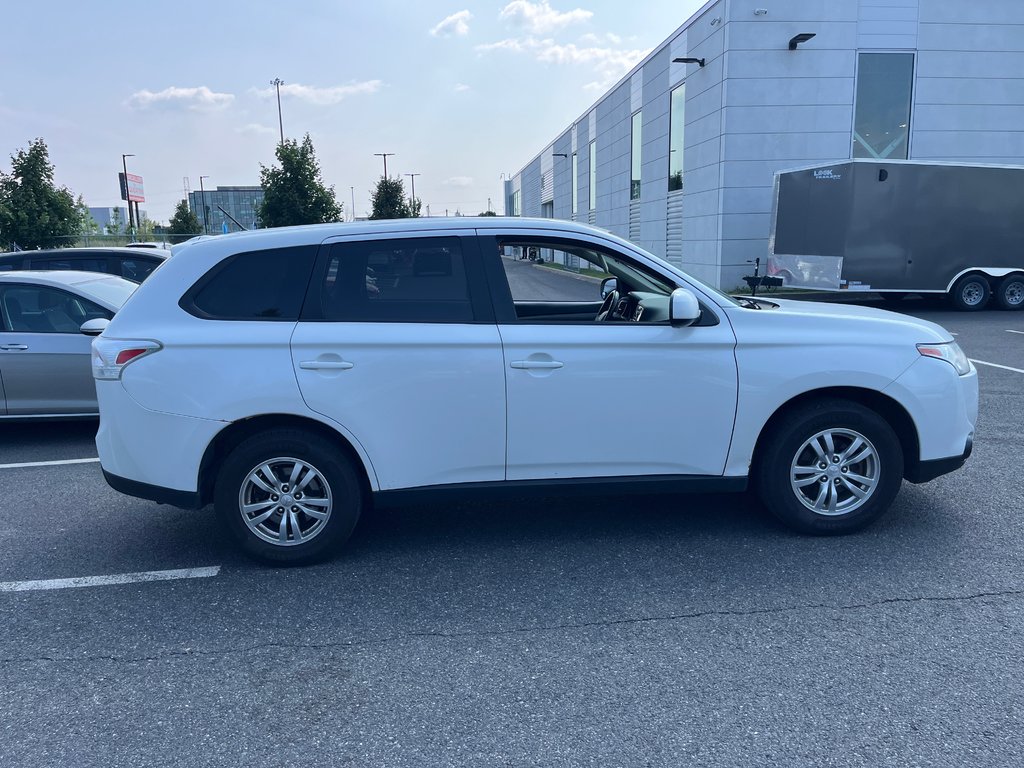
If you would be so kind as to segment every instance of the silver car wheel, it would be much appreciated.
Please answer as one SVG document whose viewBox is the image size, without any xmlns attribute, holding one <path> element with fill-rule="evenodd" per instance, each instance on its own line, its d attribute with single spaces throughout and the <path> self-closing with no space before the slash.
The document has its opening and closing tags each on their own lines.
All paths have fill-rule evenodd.
<svg viewBox="0 0 1024 768">
<path fill-rule="evenodd" d="M 1012 307 L 1016 307 L 1024 304 L 1024 280 L 1018 280 L 1010 283 L 1005 289 L 1004 293 L 1006 304 Z"/>
<path fill-rule="evenodd" d="M 848 514 L 865 504 L 877 488 L 880 477 L 880 463 L 876 449 L 864 435 L 849 429 L 831 429 L 819 432 L 804 442 L 797 451 L 791 463 L 790 477 L 792 490 L 803 505 L 817 514 L 831 516 Z"/>
<path fill-rule="evenodd" d="M 310 464 L 297 458 L 279 457 L 263 462 L 252 469 L 243 481 L 238 498 L 239 511 L 248 529 L 260 539 L 276 546 L 294 546 L 307 543 L 323 531 L 330 517 L 333 504 L 330 486 L 322 473 Z"/>
<path fill-rule="evenodd" d="M 979 305 L 985 298 L 985 290 L 979 282 L 972 281 L 965 284 L 961 290 L 961 297 L 965 305 L 973 307 Z"/>
</svg>

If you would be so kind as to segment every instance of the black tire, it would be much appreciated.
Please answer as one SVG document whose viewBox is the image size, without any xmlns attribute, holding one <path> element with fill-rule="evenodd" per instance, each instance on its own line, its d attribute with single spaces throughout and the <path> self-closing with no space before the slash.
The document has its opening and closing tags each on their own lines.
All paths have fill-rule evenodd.
<svg viewBox="0 0 1024 768">
<path fill-rule="evenodd" d="M 994 296 L 997 306 L 1004 310 L 1019 310 L 1024 309 L 1024 273 L 1014 273 L 1003 278 L 997 286 Z"/>
<path fill-rule="evenodd" d="M 962 311 L 977 311 L 982 309 L 987 305 L 991 295 L 991 288 L 988 281 L 984 275 L 976 274 L 968 274 L 957 281 L 950 292 L 949 296 L 952 306 L 956 309 Z"/>
<path fill-rule="evenodd" d="M 338 549 L 350 536 L 366 503 L 363 485 L 352 463 L 335 444 L 316 434 L 297 429 L 278 429 L 255 435 L 242 442 L 228 455 L 217 475 L 214 498 L 216 512 L 236 542 L 250 555 L 266 563 L 278 565 L 293 565 L 309 563 L 322 559 Z M 258 509 L 253 518 L 259 517 L 281 499 L 295 506 L 273 508 L 264 524 L 249 525 L 241 506 L 246 497 Z M 260 466 L 265 464 L 275 476 L 277 494 L 272 496 L 256 482 L 267 483 L 266 473 Z M 283 524 L 286 543 L 273 543 L 266 538 L 270 533 L 267 529 L 281 530 L 279 523 L 287 514 L 289 520 Z M 300 469 L 293 487 L 288 484 L 290 470 L 305 464 L 307 470 Z M 313 470 L 314 477 L 307 479 L 308 468 Z M 326 510 L 326 518 L 313 517 Z M 303 530 L 309 539 L 301 541 Z M 282 489 L 295 495 L 282 495 Z"/>
<path fill-rule="evenodd" d="M 761 449 L 753 477 L 758 494 L 767 508 L 784 524 L 801 533 L 816 535 L 833 535 L 851 533 L 867 526 L 887 510 L 900 489 L 904 470 L 904 457 L 899 439 L 885 419 L 875 412 L 855 402 L 838 399 L 822 399 L 790 411 L 769 431 L 760 438 Z M 824 470 L 819 470 L 820 464 L 811 448 L 805 446 L 811 439 L 826 431 L 831 434 L 837 457 L 848 448 L 854 449 L 849 459 L 858 459 L 862 451 L 871 448 L 871 457 L 847 464 L 830 461 Z M 825 494 L 826 508 L 819 512 L 808 506 L 819 493 Z M 867 484 L 855 478 L 872 478 L 876 481 L 863 499 L 851 491 L 854 486 L 864 494 Z M 829 511 L 826 504 L 833 494 L 836 499 L 835 507 Z M 862 447 L 854 447 L 855 436 L 866 441 Z M 806 481 L 801 488 L 795 486 L 797 476 Z M 811 469 L 798 469 L 809 464 Z"/>
</svg>

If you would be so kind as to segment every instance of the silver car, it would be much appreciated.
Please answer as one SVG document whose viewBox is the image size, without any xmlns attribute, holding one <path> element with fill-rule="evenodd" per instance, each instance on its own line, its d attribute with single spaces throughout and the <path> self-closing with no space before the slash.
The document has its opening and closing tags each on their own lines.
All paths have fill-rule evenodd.
<svg viewBox="0 0 1024 768">
<path fill-rule="evenodd" d="M 89 272 L 58 271 L 46 272 L 0 272 L 0 419 L 96 416 L 98 409 L 90 362 L 92 337 L 98 334 L 137 287 L 136 283 L 122 278 Z"/>
</svg>

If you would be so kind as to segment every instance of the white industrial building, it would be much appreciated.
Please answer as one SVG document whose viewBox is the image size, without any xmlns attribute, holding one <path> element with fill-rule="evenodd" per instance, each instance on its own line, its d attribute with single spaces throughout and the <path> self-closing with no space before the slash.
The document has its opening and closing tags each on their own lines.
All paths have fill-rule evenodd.
<svg viewBox="0 0 1024 768">
<path fill-rule="evenodd" d="M 1024 164 L 1024 0 L 711 0 L 505 184 L 505 214 L 587 221 L 627 238 L 703 280 L 728 290 L 753 270 L 748 261 L 768 255 L 775 171 L 857 157 Z"/>
</svg>

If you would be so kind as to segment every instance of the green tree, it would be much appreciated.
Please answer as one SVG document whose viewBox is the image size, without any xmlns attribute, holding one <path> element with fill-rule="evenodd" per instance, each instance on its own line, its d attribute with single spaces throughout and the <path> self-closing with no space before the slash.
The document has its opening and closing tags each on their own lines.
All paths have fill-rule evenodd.
<svg viewBox="0 0 1024 768">
<path fill-rule="evenodd" d="M 399 178 L 386 178 L 382 176 L 371 193 L 372 211 L 369 219 L 392 219 L 413 217 L 419 215 L 419 200 L 414 201 L 415 214 L 410 208 L 409 202 L 405 194 L 403 181 Z"/>
<path fill-rule="evenodd" d="M 498 215 L 495 212 L 491 211 L 486 211 L 478 214 L 478 216 L 484 217 L 485 216 L 489 217 L 496 216 Z"/>
<path fill-rule="evenodd" d="M 75 203 L 75 208 L 78 216 L 79 228 L 79 235 L 86 236 L 94 235 L 99 233 L 99 225 L 92 216 L 82 196 L 80 194 Z"/>
<path fill-rule="evenodd" d="M 197 235 L 202 231 L 202 227 L 197 216 L 189 207 L 187 200 L 182 199 L 177 204 L 166 230 L 171 242 L 181 242 L 193 236 Z"/>
<path fill-rule="evenodd" d="M 124 230 L 124 223 L 121 217 L 120 208 L 115 207 L 111 211 L 111 215 L 108 223 L 106 226 L 107 234 L 122 234 Z"/>
<path fill-rule="evenodd" d="M 259 216 L 265 228 L 341 221 L 343 207 L 336 199 L 333 186 L 327 187 L 323 183 L 310 136 L 306 134 L 301 144 L 294 140 L 287 140 L 278 145 L 276 152 L 278 167 L 260 166 L 261 183 L 264 191 L 264 198 L 259 210 Z"/>
<path fill-rule="evenodd" d="M 11 156 L 11 174 L 0 173 L 0 243 L 16 243 L 20 248 L 56 247 L 73 245 L 81 225 L 81 218 L 72 193 L 65 187 L 57 187 L 54 182 L 54 168 L 49 159 L 47 146 L 42 138 L 30 142 L 27 149 L 21 149 Z"/>
</svg>

